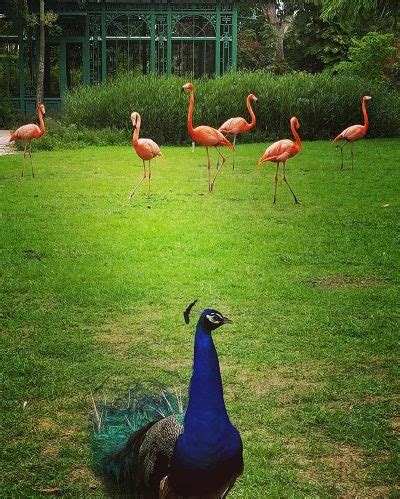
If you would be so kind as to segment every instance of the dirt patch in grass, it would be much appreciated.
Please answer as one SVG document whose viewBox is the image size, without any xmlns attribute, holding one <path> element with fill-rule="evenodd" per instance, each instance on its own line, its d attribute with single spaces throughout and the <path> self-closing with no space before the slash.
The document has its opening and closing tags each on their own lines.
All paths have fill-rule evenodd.
<svg viewBox="0 0 400 499">
<path fill-rule="evenodd" d="M 52 441 L 46 443 L 41 452 L 41 457 L 42 457 L 46 459 L 54 459 L 58 457 L 59 456 L 60 448 L 60 443 L 61 442 L 52 440 Z"/>
<path fill-rule="evenodd" d="M 358 277 L 350 276 L 343 274 L 344 275 L 333 276 L 315 279 L 308 281 L 308 284 L 312 286 L 325 287 L 339 288 L 346 287 L 356 287 L 361 288 L 376 287 L 381 286 L 387 284 L 387 282 L 381 279 L 375 278 L 362 277 Z"/>
<path fill-rule="evenodd" d="M 287 406 L 293 404 L 298 398 L 322 385 L 318 378 L 318 371 L 315 367 L 304 365 L 300 368 L 291 366 L 284 367 L 277 369 L 267 369 L 261 372 L 247 372 L 236 365 L 222 363 L 222 370 L 224 378 L 224 388 L 226 392 L 242 393 L 244 389 L 251 391 L 253 395 L 257 397 L 268 396 L 275 396 L 277 406 Z"/>
<path fill-rule="evenodd" d="M 332 487 L 336 492 L 337 496 L 343 498 L 373 498 L 388 497 L 390 491 L 390 487 L 385 485 L 368 485 L 367 481 L 368 469 L 368 464 L 365 456 L 360 447 L 347 445 L 342 443 L 326 443 L 329 447 L 329 451 L 318 459 L 303 454 L 307 447 L 308 441 L 301 438 L 290 442 L 287 447 L 295 457 L 297 471 L 301 477 L 312 483 L 319 484 L 323 483 L 328 486 Z"/>
<path fill-rule="evenodd" d="M 80 467 L 72 470 L 69 475 L 69 481 L 73 483 L 78 483 L 83 484 L 83 483 L 87 486 L 88 490 L 93 490 L 102 487 L 101 482 L 94 474 L 89 468 L 84 467 Z"/>
<path fill-rule="evenodd" d="M 36 424 L 36 428 L 38 431 L 45 432 L 53 431 L 58 429 L 58 425 L 56 422 L 49 418 L 43 418 L 38 420 Z"/>
<path fill-rule="evenodd" d="M 98 343 L 103 346 L 115 356 L 121 358 L 126 357 L 131 347 L 143 342 L 143 346 L 151 349 L 155 344 L 155 333 L 157 333 L 157 322 L 159 315 L 157 310 L 149 307 L 148 313 L 144 313 L 141 309 L 140 320 L 138 324 L 138 315 L 134 312 L 122 316 L 116 321 L 103 325 L 100 330 L 96 333 L 95 338 Z"/>
<path fill-rule="evenodd" d="M 395 432 L 400 433 L 400 417 L 395 417 L 392 421 L 392 426 Z"/>
</svg>

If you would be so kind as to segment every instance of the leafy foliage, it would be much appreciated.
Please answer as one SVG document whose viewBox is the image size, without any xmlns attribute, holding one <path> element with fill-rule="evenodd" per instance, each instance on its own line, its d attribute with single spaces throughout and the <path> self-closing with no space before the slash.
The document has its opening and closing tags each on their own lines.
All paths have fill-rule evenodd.
<svg viewBox="0 0 400 499">
<path fill-rule="evenodd" d="M 292 66 L 296 68 L 313 72 L 321 71 L 325 68 L 330 66 L 343 60 L 347 53 L 351 41 L 352 33 L 350 29 L 342 23 L 332 20 L 325 20 L 321 18 L 321 10 L 319 6 L 314 4 L 306 4 L 303 8 L 299 10 L 295 18 L 294 25 L 291 34 L 288 39 L 287 46 L 288 58 Z"/>
<path fill-rule="evenodd" d="M 388 75 L 393 75 L 394 70 L 397 62 L 391 59 L 396 50 L 393 44 L 393 34 L 380 34 L 372 32 L 366 35 L 359 40 L 355 39 L 349 50 L 348 57 L 349 61 L 344 61 L 336 65 L 334 69 L 339 73 L 361 76 L 367 75 L 372 79 L 380 79 L 384 78 Z"/>
</svg>

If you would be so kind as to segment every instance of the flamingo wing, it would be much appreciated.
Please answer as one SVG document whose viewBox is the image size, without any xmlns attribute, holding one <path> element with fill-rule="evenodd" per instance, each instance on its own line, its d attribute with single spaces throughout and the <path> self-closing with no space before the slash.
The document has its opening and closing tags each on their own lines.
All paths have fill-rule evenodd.
<svg viewBox="0 0 400 499">
<path fill-rule="evenodd" d="M 283 139 L 272 144 L 267 148 L 264 154 L 267 158 L 278 157 L 283 154 L 288 152 L 292 147 L 293 149 L 294 144 L 291 140 L 287 139 Z"/>
<path fill-rule="evenodd" d="M 242 132 L 246 132 L 248 127 L 248 124 L 244 118 L 240 117 L 234 117 L 236 118 L 231 118 L 221 125 L 222 126 L 218 129 L 219 131 L 228 135 L 237 135 L 237 134 Z"/>
<path fill-rule="evenodd" d="M 18 140 L 23 140 L 27 141 L 31 140 L 37 136 L 40 132 L 40 128 L 35 124 L 28 124 L 20 127 L 13 133 L 9 139 L 9 143 L 10 142 Z"/>
<path fill-rule="evenodd" d="M 361 125 L 354 125 L 347 128 L 338 135 L 333 141 L 334 142 L 344 139 L 345 140 L 352 142 L 356 140 L 360 139 L 365 136 L 364 127 Z"/>
<path fill-rule="evenodd" d="M 208 126 L 199 126 L 194 129 L 194 133 L 192 138 L 196 141 L 207 147 L 221 145 L 227 146 L 231 148 L 233 147 L 220 131 Z"/>
<path fill-rule="evenodd" d="M 152 139 L 148 139 L 142 138 L 138 140 L 138 145 L 136 150 L 139 156 L 143 159 L 151 159 L 162 154 L 159 147 Z"/>
</svg>

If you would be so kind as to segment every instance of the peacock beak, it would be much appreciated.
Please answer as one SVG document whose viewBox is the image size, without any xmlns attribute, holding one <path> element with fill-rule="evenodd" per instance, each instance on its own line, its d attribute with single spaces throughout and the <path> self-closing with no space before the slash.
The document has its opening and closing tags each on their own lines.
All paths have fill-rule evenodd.
<svg viewBox="0 0 400 499">
<path fill-rule="evenodd" d="M 226 317 L 223 317 L 223 324 L 232 324 L 233 322 L 232 320 Z"/>
</svg>

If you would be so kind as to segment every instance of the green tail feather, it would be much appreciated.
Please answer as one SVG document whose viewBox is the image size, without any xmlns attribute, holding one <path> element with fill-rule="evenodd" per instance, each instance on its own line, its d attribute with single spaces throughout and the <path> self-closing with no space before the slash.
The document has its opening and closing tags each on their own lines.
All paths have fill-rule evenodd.
<svg viewBox="0 0 400 499">
<path fill-rule="evenodd" d="M 150 392 L 141 386 L 136 386 L 130 389 L 127 401 L 120 399 L 112 403 L 97 403 L 93 401 L 93 410 L 91 414 L 91 420 L 93 425 L 92 438 L 94 460 L 99 473 L 109 482 L 120 485 L 129 477 L 131 483 L 135 483 L 135 478 L 131 476 L 132 470 L 136 469 L 141 464 L 137 462 L 139 449 L 147 430 L 157 421 L 164 417 L 174 414 L 183 424 L 184 410 L 184 402 L 180 393 L 158 388 Z"/>
</svg>

